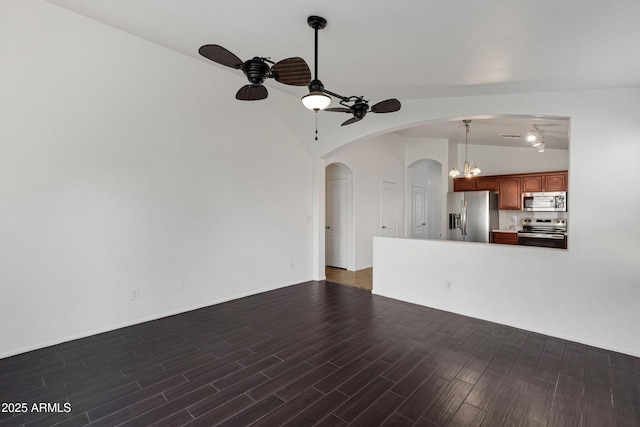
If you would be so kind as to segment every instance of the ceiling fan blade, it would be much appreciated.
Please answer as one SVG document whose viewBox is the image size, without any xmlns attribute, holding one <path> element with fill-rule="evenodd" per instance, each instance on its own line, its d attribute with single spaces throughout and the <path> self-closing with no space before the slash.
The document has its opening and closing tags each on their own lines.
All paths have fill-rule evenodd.
<svg viewBox="0 0 640 427">
<path fill-rule="evenodd" d="M 275 79 L 277 81 L 284 84 L 298 86 L 307 86 L 311 80 L 311 72 L 306 62 L 302 58 L 296 57 L 291 57 L 278 62 L 271 67 L 272 72 Z"/>
<path fill-rule="evenodd" d="M 401 104 L 399 100 L 394 98 L 379 102 L 371 107 L 371 111 L 375 113 L 388 113 L 397 111 L 401 109 Z"/>
<path fill-rule="evenodd" d="M 360 119 L 353 117 L 355 118 L 351 118 L 341 124 L 341 126 L 349 125 L 350 124 L 354 123 L 358 121 L 360 121 Z"/>
<path fill-rule="evenodd" d="M 323 111 L 337 112 L 350 113 L 351 111 L 351 109 L 344 107 L 334 107 L 330 108 L 327 108 Z"/>
<path fill-rule="evenodd" d="M 244 85 L 236 94 L 236 99 L 239 100 L 252 101 L 261 100 L 267 98 L 268 94 L 266 87 L 260 85 L 256 86 L 252 85 Z"/>
<path fill-rule="evenodd" d="M 205 45 L 200 47 L 199 52 L 201 55 L 217 63 L 233 68 L 240 69 L 243 65 L 243 61 L 234 54 L 229 51 L 221 46 L 213 44 Z"/>
</svg>

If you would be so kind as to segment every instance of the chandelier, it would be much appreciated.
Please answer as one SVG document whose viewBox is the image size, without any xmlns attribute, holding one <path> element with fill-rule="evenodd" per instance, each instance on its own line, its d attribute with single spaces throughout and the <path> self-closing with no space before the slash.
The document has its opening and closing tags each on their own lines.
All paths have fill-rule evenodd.
<svg viewBox="0 0 640 427">
<path fill-rule="evenodd" d="M 453 178 L 460 176 L 462 174 L 467 178 L 479 175 L 481 172 L 480 168 L 477 166 L 475 162 L 468 162 L 468 135 L 470 131 L 470 127 L 469 124 L 472 120 L 463 120 L 465 128 L 465 159 L 464 164 L 461 171 L 459 164 L 456 163 L 449 173 L 449 176 Z"/>
</svg>

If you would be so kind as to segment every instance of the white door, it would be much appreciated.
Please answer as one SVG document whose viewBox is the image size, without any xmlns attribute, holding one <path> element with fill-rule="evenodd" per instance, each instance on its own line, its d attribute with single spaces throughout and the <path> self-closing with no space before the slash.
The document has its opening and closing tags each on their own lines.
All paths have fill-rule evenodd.
<svg viewBox="0 0 640 427">
<path fill-rule="evenodd" d="M 396 204 L 396 199 L 397 183 L 390 181 L 381 181 L 380 210 L 380 236 L 396 236 L 396 214 L 395 210 Z"/>
<path fill-rule="evenodd" d="M 347 187 L 347 178 L 332 178 L 326 180 L 326 213 L 325 254 L 327 266 L 342 268 L 347 268 Z"/>
<path fill-rule="evenodd" d="M 418 185 L 412 185 L 412 238 L 416 238 L 427 239 L 427 234 L 426 205 L 425 187 Z"/>
</svg>

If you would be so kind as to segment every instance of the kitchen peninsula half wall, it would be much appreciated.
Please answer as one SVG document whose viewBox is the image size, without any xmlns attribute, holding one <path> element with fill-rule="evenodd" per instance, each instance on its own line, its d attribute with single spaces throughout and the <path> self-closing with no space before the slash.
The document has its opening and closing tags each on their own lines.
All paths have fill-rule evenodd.
<svg viewBox="0 0 640 427">
<path fill-rule="evenodd" d="M 636 328 L 619 328 L 629 318 L 626 310 L 610 309 L 607 316 L 593 316 L 594 311 L 585 308 L 595 307 L 607 298 L 616 298 L 619 307 L 624 305 L 625 296 L 605 294 L 594 300 L 594 295 L 611 272 L 602 271 L 598 263 L 584 263 L 590 250 L 581 246 L 572 251 L 554 250 L 526 247 L 513 248 L 506 245 L 385 237 L 377 236 L 373 239 L 374 256 L 373 281 L 373 294 L 473 317 L 598 347 L 634 355 L 640 354 Z M 532 264 L 544 266 L 544 275 L 531 274 Z"/>
</svg>

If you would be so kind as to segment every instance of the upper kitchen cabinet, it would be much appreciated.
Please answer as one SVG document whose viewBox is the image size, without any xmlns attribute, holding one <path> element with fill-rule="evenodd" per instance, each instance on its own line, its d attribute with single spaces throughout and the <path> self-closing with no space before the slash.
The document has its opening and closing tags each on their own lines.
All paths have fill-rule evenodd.
<svg viewBox="0 0 640 427">
<path fill-rule="evenodd" d="M 556 172 L 546 172 L 508 175 L 501 175 L 454 179 L 454 191 L 481 191 L 485 190 L 494 191 L 499 194 L 499 209 L 504 210 L 521 210 L 521 193 L 540 192 L 558 192 L 567 191 L 568 171 L 558 171 Z"/>
<path fill-rule="evenodd" d="M 472 191 L 476 190 L 475 181 L 477 180 L 473 178 L 459 178 L 453 180 L 454 188 L 454 192 L 467 191 Z"/>
<path fill-rule="evenodd" d="M 522 177 L 522 192 L 542 192 L 544 187 L 543 186 L 544 176 L 541 174 L 537 174 L 535 175 L 526 175 Z"/>
<path fill-rule="evenodd" d="M 499 192 L 499 179 L 494 176 L 489 177 L 481 177 L 475 178 L 475 190 L 481 191 L 485 190 Z"/>
<path fill-rule="evenodd" d="M 482 177 L 462 178 L 454 179 L 454 192 L 465 191 L 498 191 L 499 189 L 498 180 L 498 176 L 490 176 L 486 177 Z"/>
<path fill-rule="evenodd" d="M 499 210 L 520 210 L 521 206 L 521 185 L 522 179 L 518 176 L 506 176 L 499 179 L 498 183 L 499 185 Z"/>
<path fill-rule="evenodd" d="M 544 191 L 553 192 L 563 191 L 567 191 L 568 185 L 568 174 L 565 170 L 565 172 L 549 173 L 545 174 L 543 183 L 544 185 Z"/>
<path fill-rule="evenodd" d="M 522 175 L 522 192 L 528 193 L 531 192 L 550 192 L 567 191 L 567 180 L 568 174 L 565 170 L 560 172 L 554 172 L 535 174 L 530 174 Z"/>
</svg>

